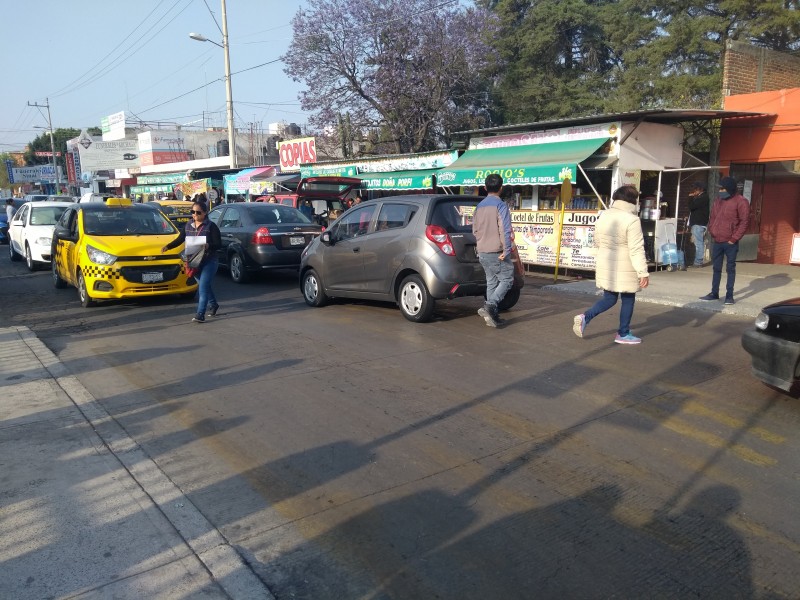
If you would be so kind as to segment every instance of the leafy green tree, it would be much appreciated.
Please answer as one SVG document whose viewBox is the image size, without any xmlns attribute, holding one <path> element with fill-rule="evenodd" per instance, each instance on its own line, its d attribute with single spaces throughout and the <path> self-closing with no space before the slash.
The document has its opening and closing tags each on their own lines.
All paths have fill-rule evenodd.
<svg viewBox="0 0 800 600">
<path fill-rule="evenodd" d="M 731 38 L 782 52 L 800 51 L 800 2 L 796 0 L 728 0 L 701 2 L 683 0 L 479 0 L 479 4 L 495 12 L 503 25 L 494 45 L 508 64 L 499 83 L 503 121 L 514 122 L 663 107 L 709 108 L 721 106 L 722 61 L 726 41 Z"/>
<path fill-rule="evenodd" d="M 10 154 L 6 153 L 0 153 L 0 189 L 9 189 L 13 186 L 9 183 L 8 174 L 6 166 L 6 160 L 12 160 Z"/>
<path fill-rule="evenodd" d="M 52 159 L 47 156 L 36 156 L 35 152 L 51 152 L 51 147 L 50 136 L 49 132 L 44 132 L 29 143 L 24 155 L 26 165 L 29 166 L 52 163 Z M 66 141 L 80 135 L 80 130 L 72 128 L 59 128 L 54 130 L 53 135 L 53 139 L 56 153 L 61 152 L 61 158 L 59 162 L 63 166 L 63 157 L 66 151 Z"/>
</svg>

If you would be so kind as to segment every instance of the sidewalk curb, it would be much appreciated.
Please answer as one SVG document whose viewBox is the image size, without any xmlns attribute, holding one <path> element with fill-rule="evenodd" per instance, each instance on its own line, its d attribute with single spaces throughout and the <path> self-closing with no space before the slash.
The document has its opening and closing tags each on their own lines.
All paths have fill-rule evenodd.
<svg viewBox="0 0 800 600">
<path fill-rule="evenodd" d="M 275 600 L 273 595 L 241 556 L 144 451 L 106 411 L 32 331 L 26 327 L 12 327 L 41 364 L 65 393 L 90 425 L 110 454 L 116 459 L 138 487 L 153 503 L 207 570 L 214 581 L 233 599 L 254 599 Z"/>
</svg>

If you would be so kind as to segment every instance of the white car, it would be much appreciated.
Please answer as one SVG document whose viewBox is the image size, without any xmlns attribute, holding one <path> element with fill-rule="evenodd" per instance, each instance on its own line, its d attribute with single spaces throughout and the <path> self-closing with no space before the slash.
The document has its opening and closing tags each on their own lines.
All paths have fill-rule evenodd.
<svg viewBox="0 0 800 600">
<path fill-rule="evenodd" d="M 58 202 L 38 201 L 26 203 L 18 209 L 9 225 L 9 253 L 11 261 L 18 261 L 24 256 L 29 270 L 34 271 L 40 263 L 49 263 L 51 259 L 51 245 L 54 227 L 56 223 L 67 208 L 74 204 L 70 202 Z"/>
</svg>

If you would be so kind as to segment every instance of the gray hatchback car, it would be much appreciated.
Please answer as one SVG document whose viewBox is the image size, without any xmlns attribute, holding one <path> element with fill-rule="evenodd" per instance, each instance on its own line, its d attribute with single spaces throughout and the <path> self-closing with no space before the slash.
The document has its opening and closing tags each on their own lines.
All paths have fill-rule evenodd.
<svg viewBox="0 0 800 600">
<path fill-rule="evenodd" d="M 473 196 L 435 195 L 408 195 L 377 199 L 355 205 L 334 222 L 329 228 L 307 246 L 302 255 L 300 269 L 300 287 L 306 303 L 314 307 L 322 306 L 331 297 L 364 299 L 395 302 L 406 319 L 415 322 L 426 322 L 432 317 L 436 300 L 468 296 L 484 296 L 486 289 L 485 275 L 477 257 L 475 238 L 472 233 L 472 217 L 481 198 Z M 515 285 L 498 308 L 510 309 L 518 301 L 521 285 Z"/>
</svg>

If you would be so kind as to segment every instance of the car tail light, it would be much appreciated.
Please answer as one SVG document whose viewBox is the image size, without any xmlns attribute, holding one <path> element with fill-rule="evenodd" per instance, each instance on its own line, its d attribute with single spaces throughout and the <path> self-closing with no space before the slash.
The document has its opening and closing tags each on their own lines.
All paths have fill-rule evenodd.
<svg viewBox="0 0 800 600">
<path fill-rule="evenodd" d="M 447 255 L 451 256 L 455 256 L 455 252 L 451 241 L 449 235 L 443 227 L 436 225 L 428 225 L 426 229 L 426 237 L 438 246 L 441 251 Z"/>
<path fill-rule="evenodd" d="M 261 227 L 253 234 L 252 243 L 256 245 L 274 245 L 274 241 L 267 227 Z"/>
</svg>

